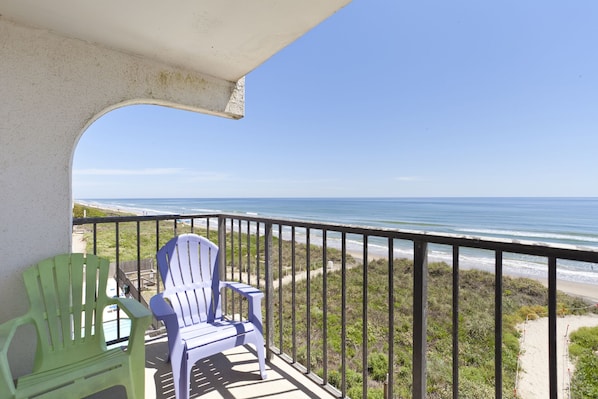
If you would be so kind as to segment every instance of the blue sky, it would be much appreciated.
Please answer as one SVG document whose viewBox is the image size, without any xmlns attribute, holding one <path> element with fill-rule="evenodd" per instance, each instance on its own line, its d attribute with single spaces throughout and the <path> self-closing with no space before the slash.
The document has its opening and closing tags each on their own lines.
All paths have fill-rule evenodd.
<svg viewBox="0 0 598 399">
<path fill-rule="evenodd" d="M 598 196 L 598 2 L 593 0 L 559 1 L 436 1 L 356 0 L 249 74 L 246 80 L 246 117 L 237 121 L 155 106 L 135 106 L 118 109 L 100 118 L 83 135 L 75 151 L 73 170 L 74 199 L 162 197 L 326 197 L 367 196 L 411 197 L 428 196 Z"/>
</svg>

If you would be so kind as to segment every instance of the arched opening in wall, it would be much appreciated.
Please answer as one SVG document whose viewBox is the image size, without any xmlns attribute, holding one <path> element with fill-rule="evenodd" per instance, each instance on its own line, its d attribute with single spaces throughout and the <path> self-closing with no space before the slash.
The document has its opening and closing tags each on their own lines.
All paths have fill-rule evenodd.
<svg viewBox="0 0 598 399">
<path fill-rule="evenodd" d="M 243 134 L 243 122 L 189 111 L 154 105 L 129 105 L 109 111 L 91 124 L 81 137 L 74 152 L 72 173 L 73 219 L 112 216 L 135 216 L 166 214 L 195 214 L 208 210 L 186 205 L 178 199 L 240 196 L 239 187 L 251 179 L 242 174 L 249 169 L 243 165 L 250 162 L 239 149 L 248 146 L 247 135 Z M 144 269 L 156 277 L 153 264 L 157 250 L 156 223 L 144 223 L 92 224 L 73 225 L 72 251 L 92 253 L 109 258 L 111 262 L 121 264 L 124 271 L 132 261 L 131 271 L 136 269 L 138 263 L 151 265 Z M 120 294 L 136 285 L 138 276 L 119 278 L 120 283 L 111 282 L 112 292 Z M 162 236 L 172 235 L 174 221 L 170 220 L 159 227 L 170 231 Z M 227 155 L 235 152 L 239 155 L 231 157 Z M 150 241 L 143 243 L 139 245 L 138 240 Z"/>
<path fill-rule="evenodd" d="M 72 175 L 73 198 L 75 202 L 121 198 L 208 197 L 229 196 L 233 194 L 230 188 L 242 158 L 236 157 L 223 161 L 226 150 L 234 152 L 235 142 L 242 140 L 242 122 L 178 109 L 152 105 L 132 105 L 115 109 L 100 117 L 85 131 L 78 143 L 74 153 Z"/>
</svg>

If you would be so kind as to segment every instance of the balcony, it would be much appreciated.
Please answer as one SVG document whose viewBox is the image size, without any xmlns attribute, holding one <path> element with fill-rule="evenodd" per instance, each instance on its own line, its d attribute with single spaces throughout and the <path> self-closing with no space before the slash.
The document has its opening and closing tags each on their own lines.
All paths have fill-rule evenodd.
<svg viewBox="0 0 598 399">
<path fill-rule="evenodd" d="M 220 268 L 225 280 L 236 280 L 257 286 L 265 292 L 264 317 L 268 380 L 260 381 L 256 361 L 251 349 L 239 349 L 207 359 L 195 368 L 192 396 L 237 398 L 276 397 L 318 398 L 323 397 L 370 397 L 403 398 L 468 397 L 472 392 L 465 390 L 473 363 L 463 344 L 463 337 L 479 321 L 468 319 L 465 298 L 478 288 L 469 286 L 463 277 L 466 255 L 471 250 L 483 251 L 493 263 L 493 273 L 487 276 L 492 295 L 492 307 L 486 311 L 492 327 L 487 338 L 492 367 L 491 394 L 485 391 L 484 397 L 517 397 L 517 377 L 520 366 L 506 348 L 513 344 L 504 331 L 512 290 L 519 290 L 503 272 L 503 267 L 512 254 L 528 256 L 546 265 L 544 294 L 548 318 L 547 392 L 555 399 L 568 389 L 558 379 L 557 322 L 563 307 L 557 281 L 557 268 L 562 261 L 598 263 L 598 250 L 470 237 L 227 214 L 173 215 L 88 218 L 73 220 L 74 230 L 87 235 L 87 251 L 112 258 L 119 295 L 125 293 L 145 303 L 161 286 L 151 259 L 158 248 L 174 235 L 193 231 L 217 242 L 222 252 Z M 156 321 L 147 338 L 146 380 L 148 397 L 174 397 L 169 364 L 165 363 L 166 348 L 163 331 Z M 448 365 L 430 357 L 431 343 L 438 338 L 429 327 L 440 312 L 450 313 L 450 325 L 445 332 L 450 342 Z M 228 295 L 225 299 L 226 314 L 242 318 L 246 307 L 240 298 Z M 443 304 L 430 294 L 437 289 L 433 280 L 440 274 L 447 276 L 446 300 Z M 438 247 L 453 254 L 450 261 L 440 265 L 427 261 Z M 449 381 L 438 382 L 438 369 L 449 370 Z M 397 248 L 408 249 L 408 261 L 396 258 Z M 126 340 L 126 331 L 116 330 L 113 343 Z M 403 314 L 407 314 L 409 323 L 404 323 Z M 587 305 L 579 298 L 580 307 Z M 378 318 L 381 309 L 384 320 Z"/>
</svg>

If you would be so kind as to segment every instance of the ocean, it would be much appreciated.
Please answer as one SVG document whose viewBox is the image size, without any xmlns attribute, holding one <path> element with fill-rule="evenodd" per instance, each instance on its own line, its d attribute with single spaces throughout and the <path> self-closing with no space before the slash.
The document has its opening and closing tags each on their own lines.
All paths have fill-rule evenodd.
<svg viewBox="0 0 598 399">
<path fill-rule="evenodd" d="M 221 212 L 335 223 L 474 236 L 549 243 L 598 249 L 598 198 L 458 198 L 241 198 L 203 199 L 199 198 L 85 199 L 74 201 L 89 205 L 144 214 L 192 214 Z M 579 262 L 559 261 L 558 278 L 571 281 L 598 284 L 598 265 Z M 546 275 L 546 260 L 505 254 L 505 272 L 523 276 L 538 277 Z M 464 250 L 462 264 L 483 269 L 493 270 L 493 256 L 482 251 Z M 431 246 L 429 256 L 430 261 L 451 261 L 450 247 Z M 398 245 L 396 256 L 409 256 L 410 247 Z M 373 241 L 373 245 L 383 255 L 384 243 Z"/>
</svg>

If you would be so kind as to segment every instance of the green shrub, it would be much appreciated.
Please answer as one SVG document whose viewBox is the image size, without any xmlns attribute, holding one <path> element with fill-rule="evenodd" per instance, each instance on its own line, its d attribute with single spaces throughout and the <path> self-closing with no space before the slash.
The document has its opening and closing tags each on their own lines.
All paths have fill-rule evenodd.
<svg viewBox="0 0 598 399">
<path fill-rule="evenodd" d="M 598 351 L 598 327 L 582 327 L 577 330 L 571 334 L 570 338 L 571 344 L 569 349 L 572 356 L 577 356 L 583 353 L 588 352 L 592 353 Z"/>
<path fill-rule="evenodd" d="M 598 356 L 595 354 L 587 354 L 579 357 L 576 363 L 576 369 L 571 382 L 571 398 L 598 398 L 598 381 L 596 377 L 598 374 Z"/>
<path fill-rule="evenodd" d="M 575 371 L 571 383 L 571 390 L 572 398 L 598 398 L 598 380 L 596 377 L 598 374 L 598 327 L 582 327 L 571 334 L 570 341 L 569 352 L 575 362 Z"/>
<path fill-rule="evenodd" d="M 383 382 L 386 380 L 386 376 L 388 372 L 388 356 L 385 354 L 376 352 L 370 354 L 368 358 L 368 372 L 372 379 L 379 382 Z"/>
<path fill-rule="evenodd" d="M 85 217 L 90 218 L 99 217 L 103 217 L 107 216 L 106 211 L 101 209 L 85 206 L 78 204 L 74 204 L 73 209 L 73 218 L 83 218 Z"/>
</svg>

